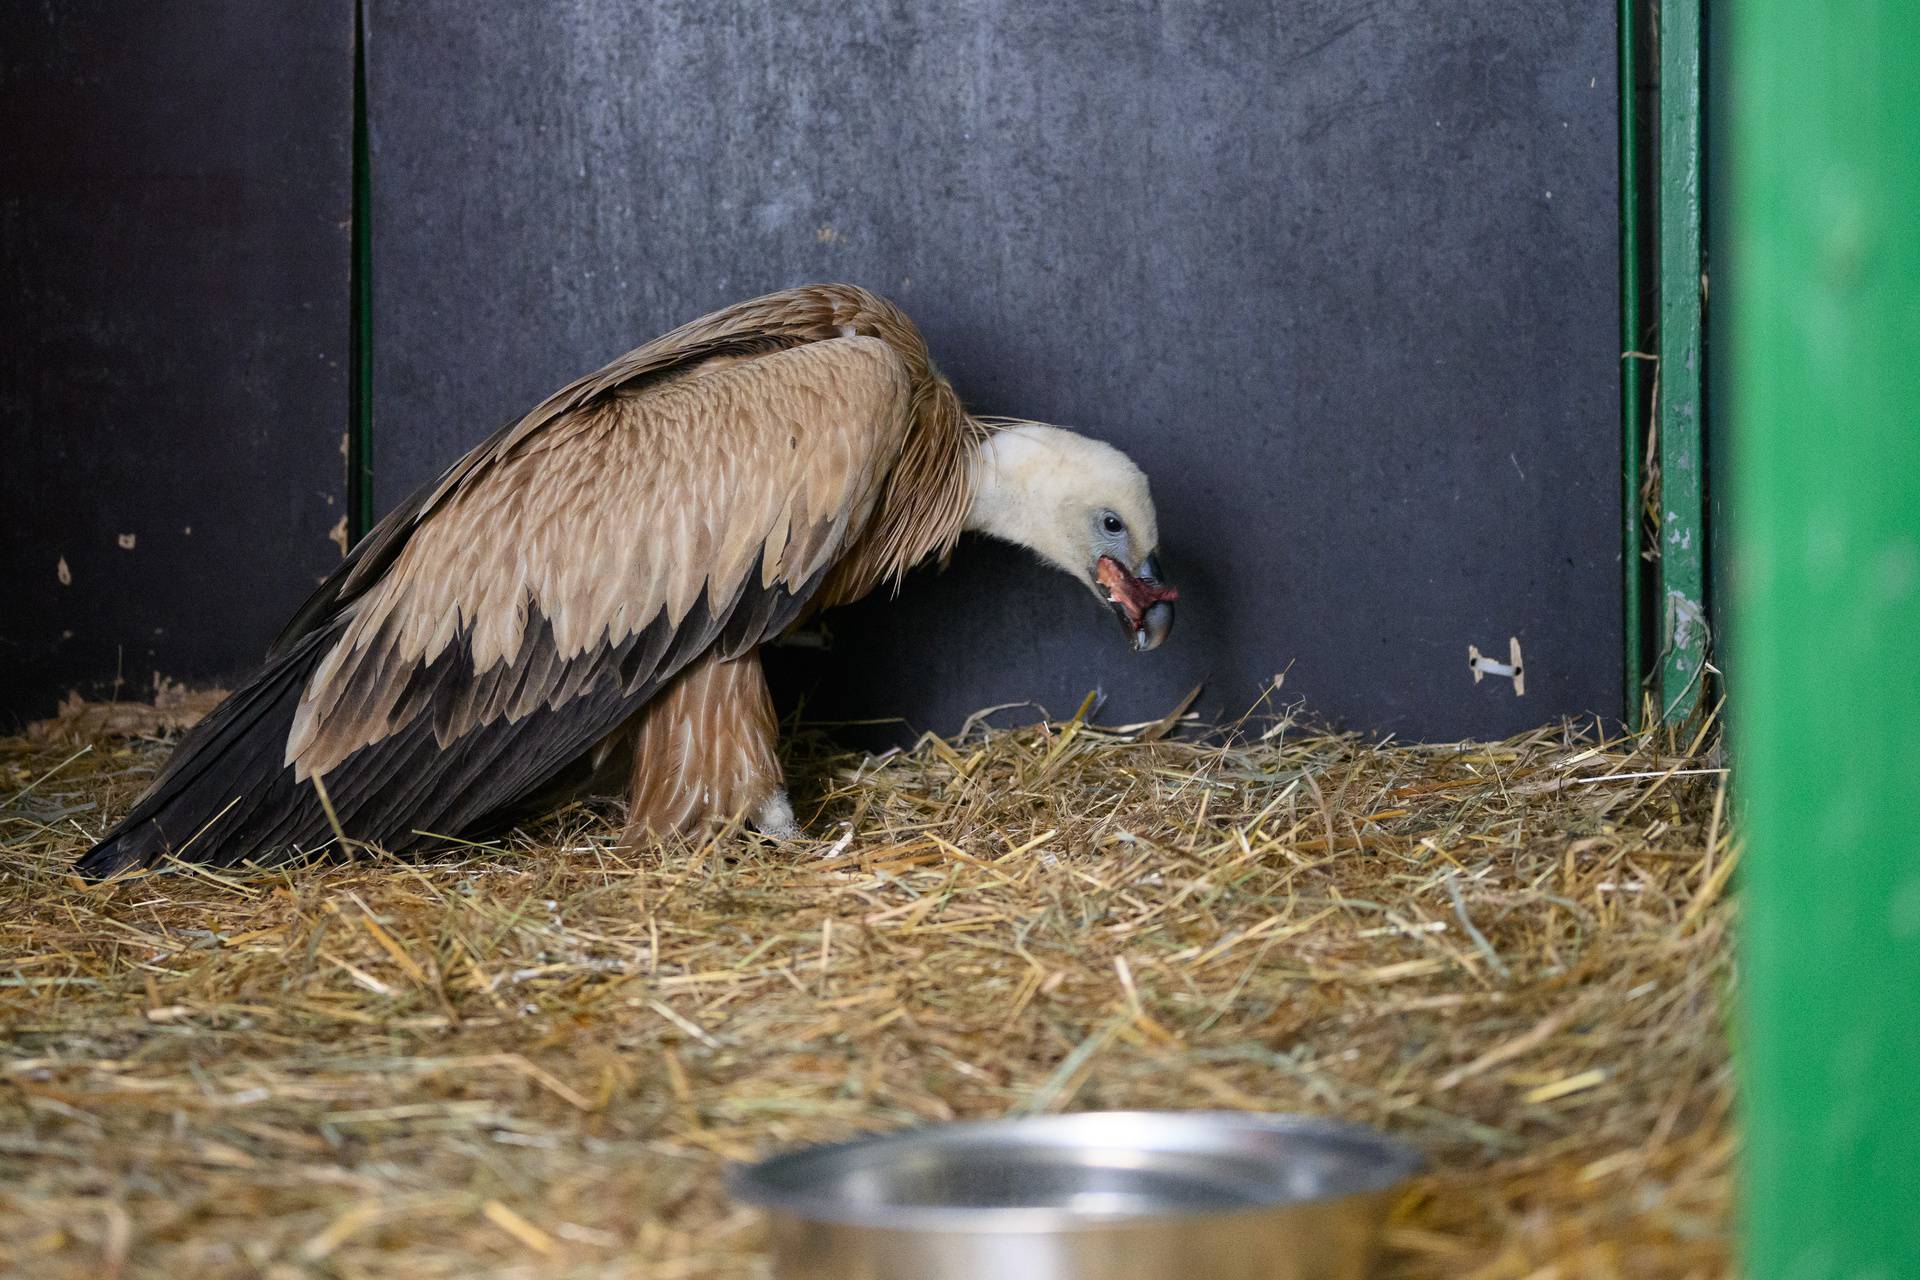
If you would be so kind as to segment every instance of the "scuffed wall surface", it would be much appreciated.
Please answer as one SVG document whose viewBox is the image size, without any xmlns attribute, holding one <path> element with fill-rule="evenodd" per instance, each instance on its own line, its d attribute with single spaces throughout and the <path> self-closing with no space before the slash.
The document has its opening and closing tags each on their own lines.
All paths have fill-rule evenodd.
<svg viewBox="0 0 1920 1280">
<path fill-rule="evenodd" d="M 65 690 L 151 692 L 154 673 L 196 681 L 228 677 L 256 662 L 279 625 L 341 553 L 329 536 L 344 516 L 352 0 L 261 4 L 205 0 L 196 4 L 83 6 L 11 5 L 0 11 L 0 119 L 7 121 L 6 160 L 0 164 L 0 514 L 0 727 L 50 713 Z"/>
</svg>

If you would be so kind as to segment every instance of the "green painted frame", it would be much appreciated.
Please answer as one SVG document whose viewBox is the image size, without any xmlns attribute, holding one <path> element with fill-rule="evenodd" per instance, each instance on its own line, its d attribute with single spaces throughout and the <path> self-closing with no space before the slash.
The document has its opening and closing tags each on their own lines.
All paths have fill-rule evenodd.
<svg viewBox="0 0 1920 1280">
<path fill-rule="evenodd" d="M 1745 1273 L 1757 1280 L 1843 1280 L 1920 1275 L 1920 856 L 1920 829 L 1909 813 L 1920 770 L 1920 359 L 1920 76 L 1920 6 L 1835 0 L 1816 9 L 1784 4 L 1732 5 L 1729 49 L 1741 91 L 1731 97 L 1730 234 L 1737 287 L 1728 291 L 1735 582 L 1731 626 L 1740 661 L 1731 725 L 1745 840 L 1740 983 Z"/>
<path fill-rule="evenodd" d="M 1702 224 L 1705 196 L 1702 165 L 1702 0 L 1661 0 L 1658 23 L 1660 73 L 1658 258 L 1659 262 L 1659 313 L 1657 415 L 1660 463 L 1658 616 L 1660 620 L 1659 698 L 1661 723 L 1679 724 L 1691 719 L 1705 698 L 1711 640 L 1706 599 L 1707 532 L 1705 514 L 1704 396 L 1706 351 L 1703 338 L 1705 300 Z"/>
</svg>

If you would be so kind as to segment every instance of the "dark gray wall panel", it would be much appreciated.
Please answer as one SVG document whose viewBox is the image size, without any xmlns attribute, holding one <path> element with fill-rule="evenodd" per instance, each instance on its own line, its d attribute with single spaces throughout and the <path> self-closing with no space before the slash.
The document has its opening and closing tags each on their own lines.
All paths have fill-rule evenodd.
<svg viewBox="0 0 1920 1280">
<path fill-rule="evenodd" d="M 0 179 L 0 506 L 7 531 L 0 544 L 0 723 L 46 713 L 69 686 L 102 692 L 119 672 L 131 691 L 147 689 L 155 672 L 186 680 L 224 678 L 257 661 L 278 625 L 341 553 L 329 535 L 344 512 L 352 2 L 206 0 L 200 2 L 6 6 L 0 13 L 0 117 L 7 135 Z"/>
<path fill-rule="evenodd" d="M 901 715 L 948 730 L 975 706 L 1031 697 L 1064 715 L 1096 684 L 1110 695 L 1106 719 L 1154 715 L 1205 676 L 1213 711 L 1243 709 L 1274 671 L 1317 712 L 1364 729 L 1442 736 L 1501 731 L 1620 703 L 1613 6 L 1503 0 L 1149 4 L 592 3 L 488 6 L 424 0 L 371 6 L 369 44 L 374 180 L 377 486 L 385 506 L 558 384 L 669 326 L 730 300 L 809 280 L 848 279 L 894 296 L 911 311 L 972 406 L 1079 426 L 1128 447 L 1152 475 L 1182 612 L 1168 648 L 1136 659 L 1092 601 L 1008 551 L 965 547 L 952 572 L 915 581 L 901 600 L 834 617 L 835 651 L 795 661 L 823 716 Z M 1468 678 L 1466 646 L 1502 653 L 1517 633 L 1528 653 L 1527 696 Z"/>
</svg>

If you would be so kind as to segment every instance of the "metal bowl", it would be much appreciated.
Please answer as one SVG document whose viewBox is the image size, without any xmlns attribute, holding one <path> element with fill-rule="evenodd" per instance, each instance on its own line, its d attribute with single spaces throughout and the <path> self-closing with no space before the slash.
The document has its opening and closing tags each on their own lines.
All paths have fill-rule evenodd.
<svg viewBox="0 0 1920 1280">
<path fill-rule="evenodd" d="M 1395 1186 L 1419 1169 L 1422 1160 L 1411 1148 L 1361 1127 L 1306 1117 L 1228 1112 L 1113 1112 L 1075 1114 L 935 1127 L 804 1149 L 734 1170 L 730 1187 L 737 1198 L 770 1211 L 776 1274 L 789 1280 L 1360 1280 L 1368 1271 Z"/>
</svg>

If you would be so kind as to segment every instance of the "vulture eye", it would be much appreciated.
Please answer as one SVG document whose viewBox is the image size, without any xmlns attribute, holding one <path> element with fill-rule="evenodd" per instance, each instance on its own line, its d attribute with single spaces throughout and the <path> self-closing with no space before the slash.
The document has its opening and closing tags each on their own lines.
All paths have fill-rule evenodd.
<svg viewBox="0 0 1920 1280">
<path fill-rule="evenodd" d="M 1102 519 L 1102 527 L 1109 534 L 1118 534 L 1124 531 L 1124 524 L 1118 516 L 1112 513 L 1106 513 Z"/>
</svg>

